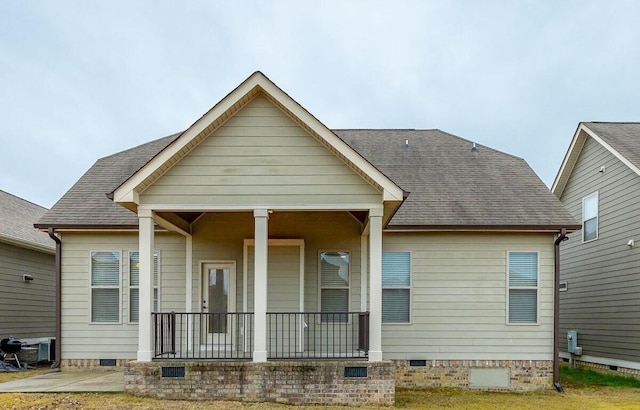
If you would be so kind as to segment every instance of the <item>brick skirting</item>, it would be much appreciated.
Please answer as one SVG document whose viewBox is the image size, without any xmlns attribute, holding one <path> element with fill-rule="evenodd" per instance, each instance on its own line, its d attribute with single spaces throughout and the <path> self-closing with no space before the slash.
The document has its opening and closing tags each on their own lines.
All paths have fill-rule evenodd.
<svg viewBox="0 0 640 410">
<path fill-rule="evenodd" d="M 161 399 L 214 400 L 232 400 L 254 402 L 274 402 L 290 404 L 357 405 L 391 406 L 395 403 L 395 364 L 389 361 L 372 363 L 359 361 L 271 362 L 264 363 L 246 362 L 183 361 L 166 361 L 144 362 L 131 361 L 125 364 L 125 392 L 130 394 L 153 397 Z"/>
<path fill-rule="evenodd" d="M 98 370 L 104 370 L 106 371 L 123 368 L 126 363 L 132 360 L 114 359 L 67 359 L 63 359 L 60 363 L 61 370 L 71 370 L 76 371 L 89 370 L 93 371 Z"/>
<path fill-rule="evenodd" d="M 517 360 L 436 360 L 413 361 L 418 366 L 411 366 L 409 360 L 396 360 L 396 387 L 403 388 L 439 388 L 439 387 L 492 389 L 519 391 L 528 391 L 551 388 L 553 384 L 553 361 Z M 497 383 L 492 386 L 490 380 L 496 373 L 502 371 L 504 383 Z M 474 385 L 474 381 L 480 379 L 480 383 Z M 471 377 L 472 373 L 476 376 L 475 380 Z M 488 377 L 483 377 L 483 371 Z M 496 379 L 500 380 L 499 373 Z"/>
</svg>

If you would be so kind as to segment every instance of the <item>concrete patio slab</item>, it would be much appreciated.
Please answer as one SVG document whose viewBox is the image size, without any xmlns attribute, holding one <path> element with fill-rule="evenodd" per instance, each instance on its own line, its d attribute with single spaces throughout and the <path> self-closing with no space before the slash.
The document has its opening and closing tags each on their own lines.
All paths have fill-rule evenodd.
<svg viewBox="0 0 640 410">
<path fill-rule="evenodd" d="M 80 372 L 66 371 L 49 373 L 23 379 L 2 383 L 0 383 L 0 392 L 123 392 L 124 388 L 124 377 L 122 371 L 84 371 Z"/>
</svg>

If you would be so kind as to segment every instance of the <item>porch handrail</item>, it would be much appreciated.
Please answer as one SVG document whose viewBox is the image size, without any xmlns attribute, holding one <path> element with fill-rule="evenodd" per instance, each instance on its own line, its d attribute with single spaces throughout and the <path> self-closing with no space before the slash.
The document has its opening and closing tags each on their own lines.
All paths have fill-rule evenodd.
<svg viewBox="0 0 640 410">
<path fill-rule="evenodd" d="M 299 359 L 303 360 L 330 359 L 363 359 L 368 357 L 369 339 L 369 312 L 267 312 L 267 359 Z M 154 357 L 173 359 L 219 359 L 248 360 L 252 358 L 253 342 L 254 316 L 253 312 L 212 313 L 190 312 L 162 312 L 152 314 L 154 330 Z"/>
</svg>

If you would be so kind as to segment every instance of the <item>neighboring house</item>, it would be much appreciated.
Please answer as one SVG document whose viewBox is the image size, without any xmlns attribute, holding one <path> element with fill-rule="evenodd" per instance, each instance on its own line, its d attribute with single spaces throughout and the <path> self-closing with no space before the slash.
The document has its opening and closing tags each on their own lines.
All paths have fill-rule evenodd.
<svg viewBox="0 0 640 410">
<path fill-rule="evenodd" d="M 586 122 L 579 125 L 553 185 L 553 191 L 576 219 L 582 222 L 583 228 L 561 246 L 561 279 L 564 289 L 561 293 L 561 330 L 565 335 L 570 330 L 577 330 L 577 345 L 582 348 L 582 354 L 575 359 L 592 365 L 640 374 L 640 161 L 640 123 L 618 123 Z M 563 337 L 562 356 L 568 357 L 567 340 Z"/>
<path fill-rule="evenodd" d="M 20 339 L 35 338 L 52 338 L 55 334 L 55 242 L 47 235 L 32 226 L 46 213 L 47 209 L 0 190 L 0 339 L 12 336 Z"/>
<path fill-rule="evenodd" d="M 221 398 L 299 402 L 391 404 L 395 387 L 455 386 L 525 390 L 552 386 L 554 305 L 554 242 L 563 229 L 577 230 L 576 222 L 523 160 L 437 130 L 330 130 L 262 74 L 257 71 L 183 132 L 99 159 L 38 223 L 39 228 L 55 228 L 62 242 L 62 367 L 93 367 L 125 364 L 127 391 L 164 397 Z"/>
</svg>

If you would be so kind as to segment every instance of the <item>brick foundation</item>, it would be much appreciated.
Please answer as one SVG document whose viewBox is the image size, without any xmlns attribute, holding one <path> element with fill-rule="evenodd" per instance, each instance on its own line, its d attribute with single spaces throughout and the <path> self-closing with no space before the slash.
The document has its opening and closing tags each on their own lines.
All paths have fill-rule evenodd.
<svg viewBox="0 0 640 410">
<path fill-rule="evenodd" d="M 125 392 L 131 394 L 166 399 L 207 400 L 233 400 L 253 402 L 274 402 L 292 404 L 346 405 L 350 406 L 365 405 L 390 406 L 394 404 L 395 396 L 395 364 L 388 361 L 375 363 L 342 361 L 294 362 L 269 362 L 265 363 L 243 362 L 179 361 L 138 362 L 132 361 L 125 364 Z M 366 368 L 366 377 L 345 377 L 345 367 Z M 163 377 L 163 366 L 167 374 Z"/>
<path fill-rule="evenodd" d="M 118 369 L 122 369 L 129 360 L 115 359 L 115 366 L 111 365 L 101 365 L 101 359 L 63 359 L 60 363 L 61 370 L 70 370 L 74 371 L 91 370 L 91 371 L 98 370 L 104 370 L 106 371 Z"/>
<path fill-rule="evenodd" d="M 491 360 L 487 361 L 473 360 L 426 360 L 426 366 L 410 366 L 409 360 L 396 360 L 396 386 L 400 388 L 437 388 L 441 387 L 462 388 L 470 388 L 469 377 L 470 369 L 508 369 L 508 387 L 499 386 L 493 387 L 482 387 L 486 389 L 494 389 L 518 391 L 528 391 L 551 388 L 553 383 L 553 361 L 530 361 Z"/>
</svg>

